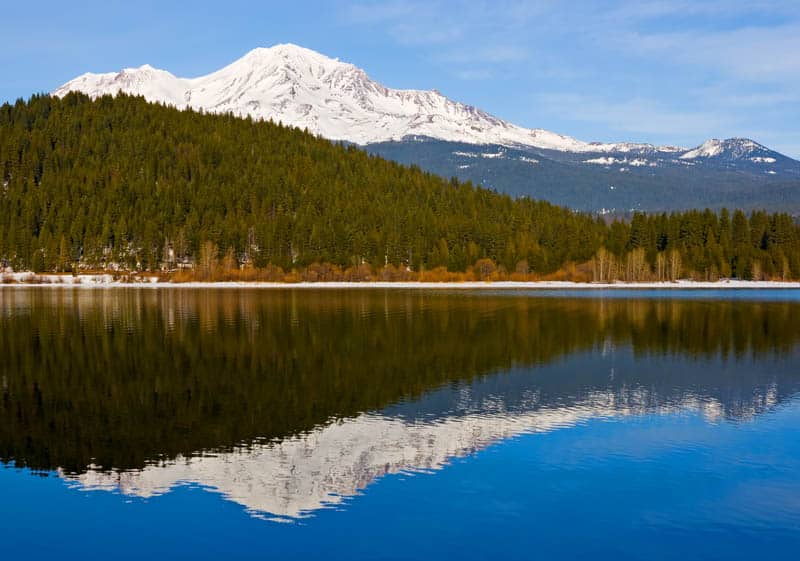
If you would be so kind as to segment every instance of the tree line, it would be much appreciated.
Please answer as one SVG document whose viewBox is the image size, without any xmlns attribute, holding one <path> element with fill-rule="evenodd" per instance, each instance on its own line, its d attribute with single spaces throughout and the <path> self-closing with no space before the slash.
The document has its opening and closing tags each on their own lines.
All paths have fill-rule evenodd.
<svg viewBox="0 0 800 561">
<path fill-rule="evenodd" d="M 331 142 L 303 131 L 271 122 L 180 110 L 124 95 L 91 98 L 74 92 L 61 99 L 41 94 L 0 107 L 0 265 L 39 272 L 88 270 L 181 271 L 185 277 L 214 279 L 224 275 L 248 278 L 341 278 L 345 280 L 427 278 L 543 278 L 549 276 L 587 280 L 701 278 L 800 278 L 800 227 L 789 214 L 694 211 L 656 215 L 634 214 L 631 220 L 612 220 L 525 198 L 515 198 L 453 179 L 449 180 L 370 155 L 356 147 Z"/>
</svg>

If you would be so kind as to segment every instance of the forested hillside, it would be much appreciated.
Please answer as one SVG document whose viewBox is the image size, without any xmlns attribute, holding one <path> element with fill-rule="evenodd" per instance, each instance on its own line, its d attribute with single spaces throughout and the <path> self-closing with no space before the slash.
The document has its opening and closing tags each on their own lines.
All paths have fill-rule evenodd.
<svg viewBox="0 0 800 561">
<path fill-rule="evenodd" d="M 413 163 L 425 170 L 446 177 L 455 176 L 513 196 L 528 196 L 582 211 L 627 215 L 633 212 L 666 212 L 708 208 L 719 211 L 723 207 L 788 212 L 800 217 L 800 163 L 747 140 L 736 139 L 721 141 L 721 153 L 713 157 L 680 158 L 680 152 L 676 153 L 640 150 L 632 153 L 626 151 L 585 153 L 489 145 L 476 146 L 468 144 L 416 138 L 412 140 L 371 144 L 365 147 L 370 152 L 401 163 Z M 737 158 L 725 157 L 734 152 L 738 145 L 754 145 Z"/>
<path fill-rule="evenodd" d="M 742 278 L 800 278 L 800 230 L 788 214 L 694 212 L 646 216 L 638 213 L 631 222 L 607 223 L 599 218 L 525 198 L 517 199 L 392 163 L 352 147 L 342 146 L 278 124 L 178 110 L 124 95 L 92 99 L 77 93 L 60 99 L 42 96 L 0 107 L 0 260 L 17 270 L 58 271 L 120 267 L 132 270 L 173 269 L 182 264 L 210 274 L 213 268 L 239 269 L 330 270 L 314 264 L 325 263 L 338 268 L 360 268 L 367 277 L 388 270 L 473 270 L 481 279 L 501 272 L 546 275 L 578 265 L 597 279 L 626 279 L 735 276 Z"/>
</svg>

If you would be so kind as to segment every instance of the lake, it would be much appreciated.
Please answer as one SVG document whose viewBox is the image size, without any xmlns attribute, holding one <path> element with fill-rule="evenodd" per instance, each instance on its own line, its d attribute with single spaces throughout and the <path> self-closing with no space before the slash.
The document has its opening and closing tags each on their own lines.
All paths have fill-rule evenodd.
<svg viewBox="0 0 800 561">
<path fill-rule="evenodd" d="M 0 534 L 4 559 L 522 559 L 797 559 L 800 536 L 800 290 L 447 291 L 443 290 L 76 289 L 0 287 Z"/>
</svg>

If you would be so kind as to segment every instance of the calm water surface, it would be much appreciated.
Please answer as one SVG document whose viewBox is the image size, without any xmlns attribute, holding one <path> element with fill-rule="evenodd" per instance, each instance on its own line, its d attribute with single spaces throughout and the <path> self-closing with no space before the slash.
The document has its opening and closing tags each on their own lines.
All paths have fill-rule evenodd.
<svg viewBox="0 0 800 561">
<path fill-rule="evenodd" d="M 800 291 L 751 291 L 466 292 L 354 290 L 201 290 L 4 288 L 0 290 L 0 530 L 3 559 L 624 559 L 797 559 L 800 542 Z"/>
</svg>

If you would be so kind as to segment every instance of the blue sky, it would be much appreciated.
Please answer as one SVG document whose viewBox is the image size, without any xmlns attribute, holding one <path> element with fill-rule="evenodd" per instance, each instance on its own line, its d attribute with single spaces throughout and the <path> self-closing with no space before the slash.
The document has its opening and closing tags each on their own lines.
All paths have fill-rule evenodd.
<svg viewBox="0 0 800 561">
<path fill-rule="evenodd" d="M 631 140 L 692 146 L 710 137 L 748 136 L 795 158 L 800 157 L 800 1 L 643 0 L 638 2 L 472 1 L 244 2 L 236 0 L 183 2 L 115 1 L 70 3 L 41 1 L 33 8 L 17 2 L 3 8 L 3 48 L 0 53 L 0 102 L 51 89 L 85 71 L 105 72 L 148 63 L 186 77 L 208 73 L 238 58 L 254 47 L 290 41 L 355 64 L 389 87 L 433 89 L 523 126 L 545 128 L 586 140 L 612 141 Z"/>
</svg>

